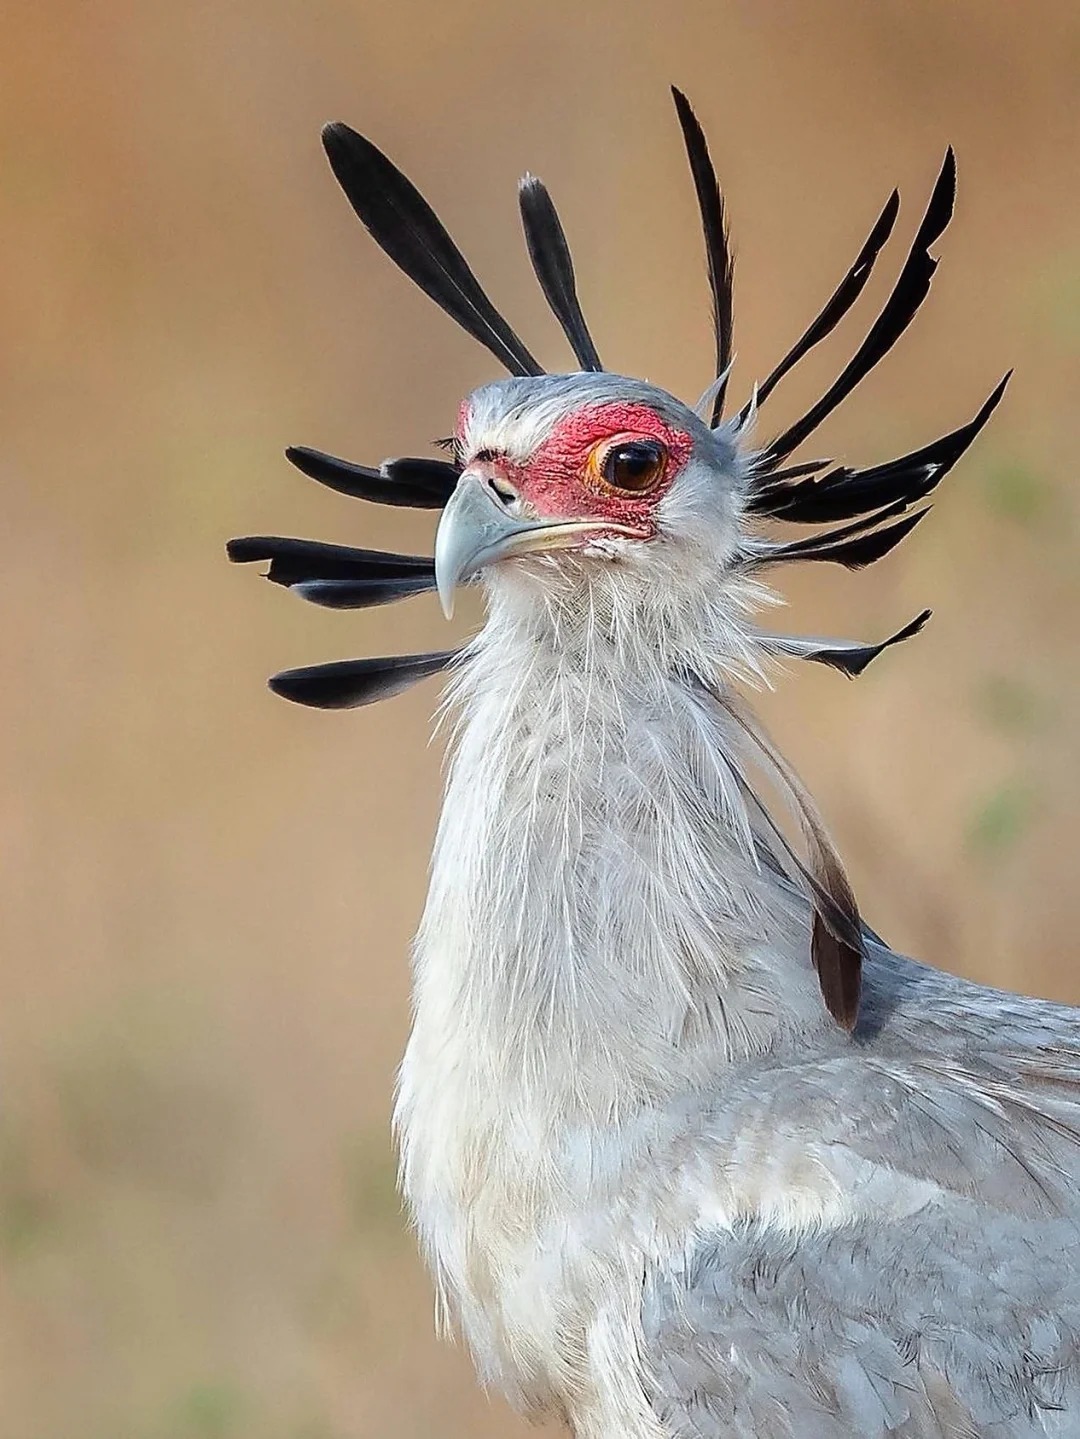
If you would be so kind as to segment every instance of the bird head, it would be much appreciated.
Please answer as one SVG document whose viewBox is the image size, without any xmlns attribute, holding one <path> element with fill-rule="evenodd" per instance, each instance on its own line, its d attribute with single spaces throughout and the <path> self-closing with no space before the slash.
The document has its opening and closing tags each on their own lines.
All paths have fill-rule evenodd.
<svg viewBox="0 0 1080 1439">
<path fill-rule="evenodd" d="M 454 590 L 462 580 L 481 575 L 490 586 L 512 586 L 525 591 L 558 582 L 567 596 L 616 581 L 638 589 L 667 583 L 698 554 L 710 564 L 714 576 L 737 545 L 737 453 L 726 434 L 712 431 L 691 409 L 655 386 L 615 374 L 584 373 L 518 378 L 482 386 L 462 404 L 454 447 L 462 470 L 439 524 L 435 547 L 435 575 L 444 610 L 452 612 Z"/>
<path fill-rule="evenodd" d="M 521 218 L 533 270 L 580 366 L 573 374 L 548 374 L 495 307 L 432 209 L 402 172 L 371 142 L 342 123 L 327 126 L 322 136 L 331 168 L 364 226 L 390 258 L 456 322 L 489 350 L 512 377 L 480 387 L 462 404 L 450 459 L 393 459 L 371 469 L 304 447 L 285 451 L 303 473 L 342 493 L 383 504 L 441 510 L 434 559 L 271 536 L 247 536 L 228 543 L 233 561 L 269 561 L 268 577 L 318 605 L 359 609 L 437 588 L 448 613 L 458 584 L 478 579 L 497 598 L 588 606 L 592 617 L 607 603 L 643 620 L 652 611 L 648 640 L 660 644 L 665 618 L 742 585 L 742 609 L 765 589 L 745 582 L 768 567 L 811 560 L 861 568 L 886 555 L 928 513 L 923 501 L 968 447 L 1001 398 L 1008 375 L 967 424 L 900 457 L 860 469 L 822 459 L 790 464 L 787 459 L 887 353 L 919 310 L 938 262 L 929 252 L 952 215 L 956 166 L 950 149 L 892 291 L 847 365 L 815 404 L 763 446 L 751 446 L 759 408 L 794 365 L 835 329 L 860 296 L 896 222 L 900 197 L 893 191 L 848 270 L 825 305 L 737 413 L 723 415 L 732 355 L 732 263 L 723 202 L 703 133 L 684 96 L 673 92 L 702 222 L 712 303 L 717 375 L 694 409 L 654 385 L 605 371 L 581 310 L 569 248 L 550 194 L 539 180 L 527 175 L 518 190 Z M 453 664 L 458 650 L 339 662 L 283 672 L 270 682 L 277 694 L 325 709 L 350 707 L 386 697 Z M 854 676 L 889 645 L 918 631 L 928 611 L 885 640 L 868 644 L 739 631 L 747 646 L 765 654 L 807 658 Z M 761 533 L 767 520 L 832 527 L 785 541 Z"/>
</svg>

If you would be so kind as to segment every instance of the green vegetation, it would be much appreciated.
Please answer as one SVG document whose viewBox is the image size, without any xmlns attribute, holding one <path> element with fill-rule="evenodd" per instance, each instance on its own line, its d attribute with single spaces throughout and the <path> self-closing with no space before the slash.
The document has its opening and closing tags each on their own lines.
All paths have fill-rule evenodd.
<svg viewBox="0 0 1080 1439">
<path fill-rule="evenodd" d="M 1018 460 L 1005 460 L 992 464 L 985 469 L 983 480 L 983 489 L 986 502 L 991 511 L 998 517 L 1023 527 L 1031 527 L 1045 518 L 1052 508 L 1053 494 L 1051 486 L 1029 466 Z"/>
<path fill-rule="evenodd" d="M 989 858 L 1003 855 L 1015 847 L 1031 823 L 1035 809 L 1034 795 L 1028 785 L 1017 781 L 1005 782 L 977 803 L 971 815 L 966 829 L 966 846 L 969 852 L 981 857 Z"/>
<path fill-rule="evenodd" d="M 1020 738 L 1039 728 L 1045 716 L 1043 703 L 1035 688 L 1023 680 L 1009 675 L 998 674 L 985 677 L 978 685 L 975 697 L 976 710 L 987 726 L 1007 737 Z"/>
<path fill-rule="evenodd" d="M 236 1388 L 226 1381 L 197 1383 L 181 1396 L 176 1408 L 175 1420 L 169 1432 L 179 1439 L 226 1439 L 234 1433 L 245 1407 L 241 1396 Z"/>
</svg>

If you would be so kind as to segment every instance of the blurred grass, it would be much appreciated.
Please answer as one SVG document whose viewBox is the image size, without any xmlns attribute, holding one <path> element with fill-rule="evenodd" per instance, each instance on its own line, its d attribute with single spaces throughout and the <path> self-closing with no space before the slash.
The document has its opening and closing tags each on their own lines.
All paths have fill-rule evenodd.
<svg viewBox="0 0 1080 1439">
<path fill-rule="evenodd" d="M 386 1132 L 355 1139 L 347 1146 L 345 1156 L 345 1181 L 349 1212 L 358 1233 L 364 1237 L 377 1237 L 389 1242 L 402 1236 L 405 1224 L 403 1209 L 396 1182 L 396 1164 Z"/>
<path fill-rule="evenodd" d="M 311 610 L 222 561 L 228 534 L 278 531 L 413 550 L 430 546 L 431 517 L 369 510 L 309 486 L 280 458 L 285 443 L 309 443 L 363 460 L 414 450 L 450 428 L 461 394 L 493 370 L 373 249 L 330 180 L 316 140 L 323 120 L 342 117 L 373 134 L 429 194 L 498 300 L 547 363 L 566 362 L 524 262 L 511 186 L 528 166 L 557 192 L 592 325 L 611 364 L 696 398 L 708 376 L 707 306 L 693 201 L 664 87 L 673 79 L 694 98 L 726 185 L 738 251 L 736 397 L 785 350 L 848 263 L 889 186 L 901 182 L 909 227 L 947 140 L 960 154 L 960 203 L 931 302 L 889 361 L 822 431 L 822 452 L 872 463 L 966 420 L 1008 365 L 1017 371 L 1002 407 L 913 540 L 870 575 L 796 575 L 790 587 L 794 630 L 881 635 L 927 603 L 936 611 L 928 630 L 852 686 L 804 673 L 764 700 L 769 722 L 822 801 L 872 922 L 900 946 L 964 974 L 1079 999 L 1074 819 L 1080 805 L 1077 539 L 1074 488 L 1080 198 L 1061 179 L 1075 167 L 1080 16 L 1065 0 L 1044 4 L 1036 26 L 1018 6 L 813 0 L 799 8 L 717 3 L 518 7 L 408 0 L 394 7 L 229 0 L 181 6 L 9 6 L 0 66 L 0 477 L 5 493 L 0 906 L 5 1001 L 0 1015 L 0 1439 L 354 1439 L 482 1439 L 534 1433 L 478 1392 L 466 1355 L 434 1340 L 431 1297 L 395 1194 L 387 1115 L 407 1022 L 407 944 L 420 909 L 439 784 L 440 747 L 427 745 L 432 688 L 355 717 L 292 711 L 266 695 L 264 676 L 291 663 L 438 644 L 443 622 L 428 600 L 356 617 Z M 799 412 L 850 354 L 853 321 L 768 404 L 766 429 Z M 861 308 L 872 314 L 894 270 L 886 260 Z"/>
<path fill-rule="evenodd" d="M 1046 482 L 1021 461 L 996 461 L 985 472 L 984 489 L 990 509 L 996 516 L 1023 526 L 1034 526 L 1046 518 L 1053 505 L 1052 491 Z"/>
<path fill-rule="evenodd" d="M 1042 696 L 1022 679 L 1009 675 L 997 674 L 986 676 L 980 681 L 976 693 L 977 712 L 986 724 L 1003 735 L 1018 738 L 1034 733 L 1047 722 L 1047 705 Z"/>
<path fill-rule="evenodd" d="M 977 802 L 969 823 L 967 840 L 969 849 L 979 856 L 988 858 L 1004 854 L 1016 846 L 1035 817 L 1036 799 L 1028 786 L 1016 779 L 1003 783 Z"/>
<path fill-rule="evenodd" d="M 244 1407 L 244 1401 L 238 1391 L 227 1383 L 208 1382 L 195 1385 L 182 1396 L 177 1406 L 176 1423 L 172 1428 L 178 1439 L 224 1439 L 236 1432 Z"/>
<path fill-rule="evenodd" d="M 0 1252 L 5 1263 L 16 1262 L 37 1250 L 51 1238 L 57 1221 L 53 1198 L 32 1173 L 27 1141 L 23 1136 L 0 1130 Z"/>
</svg>

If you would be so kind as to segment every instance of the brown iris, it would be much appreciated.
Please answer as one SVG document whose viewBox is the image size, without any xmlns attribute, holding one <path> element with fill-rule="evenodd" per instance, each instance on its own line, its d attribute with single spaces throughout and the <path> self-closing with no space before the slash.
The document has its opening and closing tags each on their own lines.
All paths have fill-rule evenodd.
<svg viewBox="0 0 1080 1439">
<path fill-rule="evenodd" d="M 599 478 L 611 489 L 630 494 L 646 493 L 655 487 L 663 475 L 667 459 L 667 453 L 663 443 L 651 438 L 621 438 L 611 442 L 596 455 Z"/>
</svg>

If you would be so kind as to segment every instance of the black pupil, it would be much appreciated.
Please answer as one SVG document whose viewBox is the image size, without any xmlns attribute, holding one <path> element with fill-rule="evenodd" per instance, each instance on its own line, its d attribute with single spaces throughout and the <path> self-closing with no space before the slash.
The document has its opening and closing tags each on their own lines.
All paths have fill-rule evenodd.
<svg viewBox="0 0 1080 1439">
<path fill-rule="evenodd" d="M 626 490 L 641 490 L 650 486 L 655 479 L 663 458 L 663 451 L 657 443 L 646 441 L 634 441 L 617 446 L 606 457 L 603 468 L 604 478 L 615 487 Z"/>
</svg>

